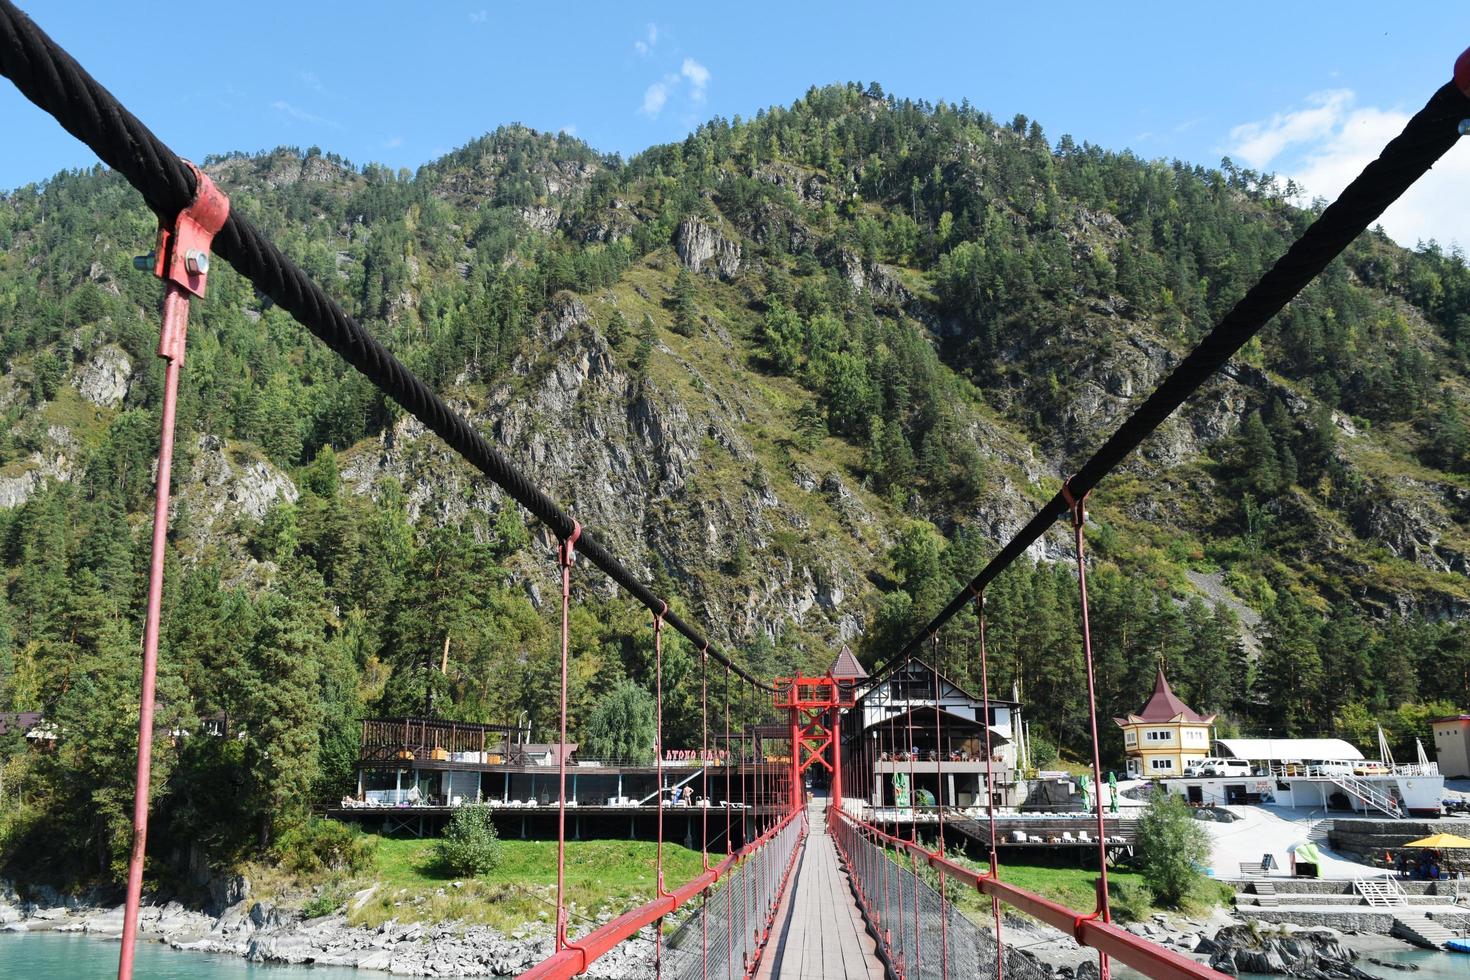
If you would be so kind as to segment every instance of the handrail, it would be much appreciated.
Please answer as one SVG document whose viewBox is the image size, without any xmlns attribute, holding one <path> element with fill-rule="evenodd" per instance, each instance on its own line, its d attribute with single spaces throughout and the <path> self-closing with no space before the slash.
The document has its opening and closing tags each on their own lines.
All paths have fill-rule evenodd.
<svg viewBox="0 0 1470 980">
<path fill-rule="evenodd" d="M 829 808 L 829 820 L 841 848 L 840 837 L 835 831 L 844 825 L 851 833 L 862 833 L 891 847 L 911 854 L 931 867 L 1011 906 L 1073 937 L 1081 944 L 1096 949 L 1151 977 L 1169 980 L 1223 980 L 1224 974 L 1129 932 L 1116 924 L 1089 917 L 994 877 L 969 869 L 927 849 L 923 844 L 889 834 L 872 825 L 855 819 L 841 809 Z"/>
<path fill-rule="evenodd" d="M 715 884 L 734 868 L 763 848 L 798 819 L 805 820 L 805 808 L 792 810 L 770 829 L 735 853 L 666 895 L 655 899 L 610 921 L 577 940 L 571 945 L 521 974 L 522 979 L 567 978 L 584 973 L 592 962 L 622 942 L 635 936 L 640 930 L 675 911 Z"/>
</svg>

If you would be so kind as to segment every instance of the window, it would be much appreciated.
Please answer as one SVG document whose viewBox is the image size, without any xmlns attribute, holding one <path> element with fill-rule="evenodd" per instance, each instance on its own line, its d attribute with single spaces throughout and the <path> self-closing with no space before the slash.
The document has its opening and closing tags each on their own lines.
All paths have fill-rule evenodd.
<svg viewBox="0 0 1470 980">
<path fill-rule="evenodd" d="M 1173 741 L 1173 732 L 1170 730 L 1149 730 L 1145 732 L 1145 740 L 1151 742 L 1160 742 Z"/>
<path fill-rule="evenodd" d="M 1136 731 L 1129 731 L 1125 732 L 1125 744 L 1130 745 L 1136 745 L 1137 741 L 1137 736 Z"/>
<path fill-rule="evenodd" d="M 893 700 L 910 702 L 919 701 L 933 703 L 935 699 L 934 685 L 932 679 L 909 677 L 897 678 L 891 682 L 891 692 Z"/>
<path fill-rule="evenodd" d="M 1156 758 L 1150 760 L 1150 769 L 1154 771 L 1172 771 L 1175 767 L 1173 758 Z"/>
</svg>

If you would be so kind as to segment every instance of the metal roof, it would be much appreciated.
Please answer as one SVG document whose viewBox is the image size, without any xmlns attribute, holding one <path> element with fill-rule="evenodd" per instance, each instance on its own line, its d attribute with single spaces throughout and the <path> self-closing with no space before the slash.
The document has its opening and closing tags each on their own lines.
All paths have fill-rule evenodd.
<svg viewBox="0 0 1470 980">
<path fill-rule="evenodd" d="M 868 673 L 852 653 L 848 646 L 843 645 L 829 670 L 829 674 L 834 678 L 840 680 L 861 680 L 869 677 Z"/>
<path fill-rule="evenodd" d="M 1202 716 L 1176 696 L 1170 687 L 1161 664 L 1157 670 L 1154 690 L 1144 706 L 1125 718 L 1114 718 L 1115 722 L 1121 726 L 1142 722 L 1149 723 L 1166 723 L 1178 721 L 1196 724 L 1210 724 L 1216 715 Z"/>
<path fill-rule="evenodd" d="M 1229 756 L 1255 761 L 1360 761 L 1364 759 L 1363 753 L 1343 739 L 1303 739 L 1223 738 L 1215 741 Z"/>
</svg>

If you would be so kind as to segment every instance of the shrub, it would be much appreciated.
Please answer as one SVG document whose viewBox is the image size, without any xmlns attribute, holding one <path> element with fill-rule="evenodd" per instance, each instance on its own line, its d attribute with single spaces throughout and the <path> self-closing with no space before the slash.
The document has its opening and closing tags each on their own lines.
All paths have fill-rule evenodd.
<svg viewBox="0 0 1470 980">
<path fill-rule="evenodd" d="M 373 839 L 349 825 L 335 821 L 313 817 L 283 833 L 275 845 L 276 857 L 283 868 L 299 874 L 318 874 L 328 871 L 360 873 L 372 867 L 377 854 Z"/>
<path fill-rule="evenodd" d="M 325 887 L 317 894 L 306 902 L 301 909 L 304 918 L 312 919 L 331 914 L 343 906 L 345 899 L 342 890 L 336 887 Z"/>
<path fill-rule="evenodd" d="M 1176 907 L 1196 889 L 1201 875 L 1198 869 L 1210 855 L 1210 839 L 1208 833 L 1192 816 L 1182 797 L 1156 788 L 1138 823 L 1137 834 L 1140 870 L 1159 904 Z"/>
<path fill-rule="evenodd" d="M 1059 753 L 1055 744 L 1040 734 L 1032 734 L 1029 739 L 1030 759 L 1032 766 L 1039 770 L 1049 769 L 1055 766 L 1059 760 Z"/>
<path fill-rule="evenodd" d="M 489 872 L 499 864 L 501 857 L 500 842 L 492 820 L 492 811 L 487 804 L 478 803 L 461 807 L 456 810 L 443 836 L 434 843 L 435 860 L 441 869 L 453 875 L 476 876 Z"/>
</svg>

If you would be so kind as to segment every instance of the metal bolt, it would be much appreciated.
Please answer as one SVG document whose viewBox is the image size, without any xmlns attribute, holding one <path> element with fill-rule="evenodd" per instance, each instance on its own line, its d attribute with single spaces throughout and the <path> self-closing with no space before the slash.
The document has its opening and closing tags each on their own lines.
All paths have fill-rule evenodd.
<svg viewBox="0 0 1470 980">
<path fill-rule="evenodd" d="M 193 275 L 206 275 L 209 267 L 209 256 L 208 252 L 196 249 L 189 249 L 185 255 L 185 266 L 188 272 Z"/>
<path fill-rule="evenodd" d="M 146 255 L 135 256 L 132 261 L 133 267 L 140 271 L 150 271 L 154 268 L 156 260 L 156 253 L 151 252 Z"/>
<path fill-rule="evenodd" d="M 1470 119 L 1462 119 L 1457 126 L 1459 135 L 1470 135 Z"/>
</svg>

